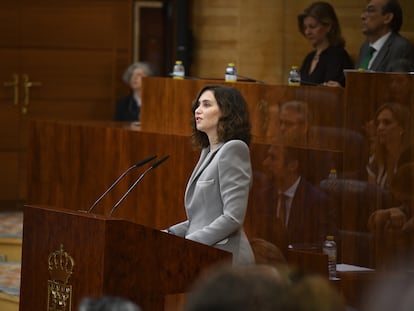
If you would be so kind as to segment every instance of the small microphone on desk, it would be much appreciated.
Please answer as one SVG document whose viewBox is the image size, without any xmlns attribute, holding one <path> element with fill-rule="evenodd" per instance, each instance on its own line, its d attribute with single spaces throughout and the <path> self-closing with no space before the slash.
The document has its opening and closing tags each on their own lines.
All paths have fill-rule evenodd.
<svg viewBox="0 0 414 311">
<path fill-rule="evenodd" d="M 301 85 L 306 86 L 322 86 L 324 85 L 320 83 L 310 82 L 312 81 L 301 80 Z"/>
<path fill-rule="evenodd" d="M 191 76 L 183 76 L 182 79 L 189 80 L 199 80 L 204 78 L 195 77 Z M 175 76 L 174 73 L 168 73 L 169 78 L 170 77 L 174 77 Z"/>
<path fill-rule="evenodd" d="M 265 83 L 264 81 L 253 78 L 246 76 L 238 74 L 237 73 L 237 77 L 240 78 L 241 78 L 247 81 L 263 84 Z"/>
<path fill-rule="evenodd" d="M 113 207 L 109 214 L 109 216 L 112 216 L 113 213 L 123 201 L 136 186 L 143 178 L 148 172 L 154 169 L 170 157 L 169 156 L 168 154 L 167 156 L 165 156 L 156 162 L 152 165 L 139 176 L 135 181 L 128 189 L 126 192 Z"/>
<path fill-rule="evenodd" d="M 133 169 L 137 168 L 153 160 L 157 157 L 157 155 L 153 155 L 133 165 L 123 172 L 107 190 L 100 196 L 88 210 L 87 212 L 90 213 L 93 211 L 96 206 L 106 195 L 109 192 L 118 184 L 120 180 L 124 178 L 125 175 Z"/>
</svg>

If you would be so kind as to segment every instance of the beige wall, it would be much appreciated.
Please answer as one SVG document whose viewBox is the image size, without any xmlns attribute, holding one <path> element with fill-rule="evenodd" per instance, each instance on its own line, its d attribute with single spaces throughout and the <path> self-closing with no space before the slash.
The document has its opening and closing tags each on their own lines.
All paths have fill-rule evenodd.
<svg viewBox="0 0 414 311">
<path fill-rule="evenodd" d="M 285 83 L 287 72 L 292 64 L 300 65 L 306 54 L 312 49 L 308 42 L 301 35 L 298 30 L 296 16 L 313 1 L 305 0 L 225 0 L 195 0 L 193 4 L 193 19 L 192 23 L 195 44 L 194 63 L 191 74 L 198 77 L 207 78 L 223 78 L 227 62 L 235 62 L 240 74 L 262 80 L 268 83 Z M 363 0 L 331 0 L 330 2 L 335 8 L 347 43 L 346 47 L 353 60 L 357 57 L 359 47 L 364 38 L 360 31 L 360 13 L 367 3 Z M 414 38 L 414 4 L 412 0 L 401 0 L 405 21 L 402 33 L 410 38 Z"/>
</svg>

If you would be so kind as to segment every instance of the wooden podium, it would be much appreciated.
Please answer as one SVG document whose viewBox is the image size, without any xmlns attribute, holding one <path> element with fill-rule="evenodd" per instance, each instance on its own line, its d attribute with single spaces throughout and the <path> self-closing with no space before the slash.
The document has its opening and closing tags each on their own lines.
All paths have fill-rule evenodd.
<svg viewBox="0 0 414 311">
<path fill-rule="evenodd" d="M 203 269 L 220 261 L 231 260 L 231 254 L 221 250 L 175 236 L 125 220 L 71 210 L 56 209 L 43 206 L 25 206 L 22 258 L 20 310 L 77 310 L 80 302 L 84 297 L 97 297 L 103 295 L 122 296 L 135 302 L 144 310 L 164 310 L 164 300 L 166 295 L 186 292 Z M 64 301 L 67 307 L 55 308 L 58 301 Z"/>
</svg>

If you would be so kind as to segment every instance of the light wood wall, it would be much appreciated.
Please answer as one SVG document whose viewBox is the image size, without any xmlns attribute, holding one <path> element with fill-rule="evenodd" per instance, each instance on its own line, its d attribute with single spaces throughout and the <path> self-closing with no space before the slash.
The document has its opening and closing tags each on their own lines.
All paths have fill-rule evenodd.
<svg viewBox="0 0 414 311">
<path fill-rule="evenodd" d="M 192 28 L 194 36 L 194 61 L 191 70 L 191 75 L 204 78 L 223 78 L 225 68 L 228 62 L 235 62 L 239 74 L 262 80 L 268 83 L 285 83 L 287 79 L 287 73 L 292 65 L 300 65 L 305 56 L 312 48 L 304 37 L 299 33 L 297 25 L 297 15 L 313 2 L 308 0 L 225 0 L 198 0 L 193 2 L 193 12 Z M 366 5 L 366 0 L 331 0 L 330 2 L 334 7 L 339 18 L 343 34 L 347 42 L 346 48 L 353 59 L 356 59 L 360 45 L 364 39 L 360 29 L 360 17 L 362 10 Z M 414 38 L 414 2 L 410 0 L 401 0 L 404 13 L 404 22 L 402 34 L 412 39 Z"/>
</svg>

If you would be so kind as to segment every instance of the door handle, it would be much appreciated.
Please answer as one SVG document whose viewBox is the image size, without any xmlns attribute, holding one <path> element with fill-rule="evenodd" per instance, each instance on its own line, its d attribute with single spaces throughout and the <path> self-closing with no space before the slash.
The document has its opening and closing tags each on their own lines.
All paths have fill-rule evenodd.
<svg viewBox="0 0 414 311">
<path fill-rule="evenodd" d="M 30 81 L 29 76 L 26 74 L 22 74 L 23 83 L 24 89 L 24 97 L 23 101 L 22 114 L 27 114 L 28 110 L 28 107 L 30 103 L 30 88 L 40 86 L 43 84 L 40 82 L 38 82 Z"/>
<path fill-rule="evenodd" d="M 19 97 L 19 77 L 17 74 L 13 74 L 12 77 L 13 77 L 13 81 L 5 81 L 3 84 L 4 87 L 13 87 L 14 89 L 14 96 L 13 101 L 14 105 L 18 105 Z"/>
</svg>

